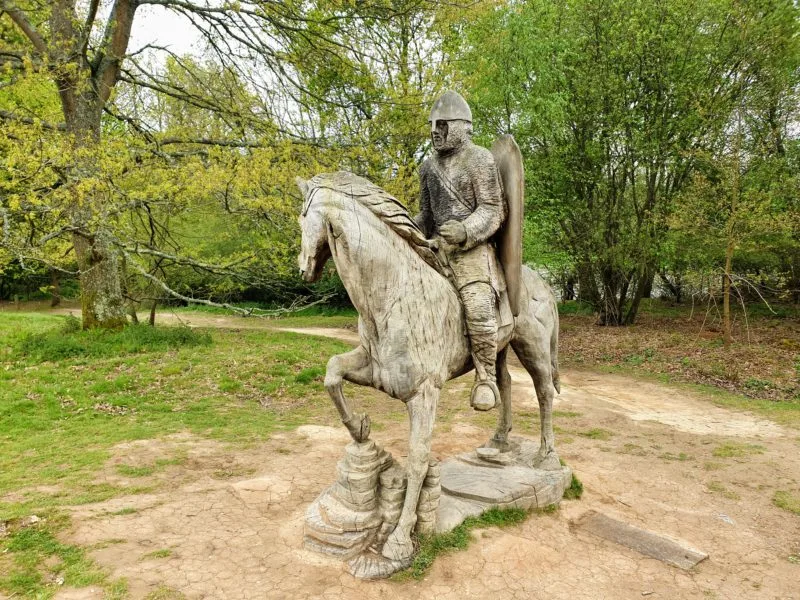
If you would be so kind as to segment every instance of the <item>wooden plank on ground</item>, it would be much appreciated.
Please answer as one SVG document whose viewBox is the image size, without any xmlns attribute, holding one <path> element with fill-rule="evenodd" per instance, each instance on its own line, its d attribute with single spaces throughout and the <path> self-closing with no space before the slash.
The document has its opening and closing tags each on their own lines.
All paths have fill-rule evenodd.
<svg viewBox="0 0 800 600">
<path fill-rule="evenodd" d="M 595 511 L 589 511 L 574 524 L 575 529 L 588 532 L 636 551 L 648 556 L 687 570 L 707 558 L 708 554 L 691 547 L 685 542 L 639 528 Z"/>
</svg>

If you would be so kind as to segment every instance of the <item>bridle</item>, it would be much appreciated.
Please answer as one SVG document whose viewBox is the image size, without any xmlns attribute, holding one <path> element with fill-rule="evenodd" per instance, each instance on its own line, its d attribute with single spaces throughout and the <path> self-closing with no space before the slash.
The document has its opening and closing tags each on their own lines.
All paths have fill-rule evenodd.
<svg viewBox="0 0 800 600">
<path fill-rule="evenodd" d="M 301 216 L 305 217 L 309 210 L 312 202 L 316 194 L 321 188 L 316 186 L 308 195 L 305 201 L 303 208 L 301 212 Z"/>
</svg>

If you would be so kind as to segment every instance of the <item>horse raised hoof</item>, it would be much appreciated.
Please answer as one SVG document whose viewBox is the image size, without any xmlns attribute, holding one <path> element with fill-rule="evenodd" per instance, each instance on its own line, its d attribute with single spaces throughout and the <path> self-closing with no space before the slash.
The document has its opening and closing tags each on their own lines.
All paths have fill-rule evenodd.
<svg viewBox="0 0 800 600">
<path fill-rule="evenodd" d="M 343 422 L 355 442 L 362 443 L 368 440 L 370 433 L 370 420 L 367 414 L 358 413 L 349 420 Z"/>
<path fill-rule="evenodd" d="M 500 395 L 497 386 L 493 382 L 487 381 L 481 381 L 476 383 L 473 387 L 471 395 L 471 406 L 478 411 L 487 411 L 493 409 L 499 402 Z"/>
<path fill-rule="evenodd" d="M 408 535 L 403 535 L 399 528 L 396 527 L 385 543 L 382 550 L 382 555 L 386 558 L 393 561 L 405 561 L 413 556 L 414 552 L 414 543 Z"/>
</svg>

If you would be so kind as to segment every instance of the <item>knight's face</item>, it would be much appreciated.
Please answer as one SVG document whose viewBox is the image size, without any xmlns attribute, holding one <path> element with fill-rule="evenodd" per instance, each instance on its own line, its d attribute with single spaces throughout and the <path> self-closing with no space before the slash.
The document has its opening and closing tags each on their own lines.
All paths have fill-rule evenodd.
<svg viewBox="0 0 800 600">
<path fill-rule="evenodd" d="M 449 129 L 448 122 L 444 120 L 437 120 L 432 124 L 431 133 L 431 138 L 434 149 L 438 151 L 445 147 L 447 140 Z"/>
<path fill-rule="evenodd" d="M 469 122 L 461 120 L 452 120 L 448 121 L 438 120 L 431 124 L 431 138 L 434 149 L 440 155 L 456 152 L 466 144 L 470 140 L 471 126 Z"/>
</svg>

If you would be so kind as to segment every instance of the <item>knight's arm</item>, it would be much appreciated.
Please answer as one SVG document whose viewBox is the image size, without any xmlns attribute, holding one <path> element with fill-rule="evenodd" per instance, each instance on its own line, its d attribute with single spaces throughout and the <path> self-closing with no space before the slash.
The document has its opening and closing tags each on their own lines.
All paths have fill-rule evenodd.
<svg viewBox="0 0 800 600">
<path fill-rule="evenodd" d="M 420 170 L 420 212 L 414 218 L 415 223 L 422 231 L 426 238 L 430 238 L 433 233 L 433 217 L 431 209 L 430 197 L 426 183 L 426 169 L 424 163 Z"/>
<path fill-rule="evenodd" d="M 487 151 L 477 162 L 472 178 L 473 186 L 478 204 L 476 210 L 462 222 L 466 232 L 466 240 L 460 245 L 465 249 L 469 249 L 486 241 L 500 228 L 505 218 L 505 208 L 499 172 L 492 156 Z"/>
</svg>

